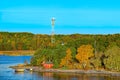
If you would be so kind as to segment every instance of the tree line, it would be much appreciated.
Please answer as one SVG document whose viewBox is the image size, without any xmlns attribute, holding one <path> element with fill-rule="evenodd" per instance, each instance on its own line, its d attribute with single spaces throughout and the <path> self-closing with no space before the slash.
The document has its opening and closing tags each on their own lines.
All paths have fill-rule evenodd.
<svg viewBox="0 0 120 80">
<path fill-rule="evenodd" d="M 55 43 L 51 43 L 51 35 L 45 34 L 36 34 L 25 32 L 0 32 L 0 51 L 5 51 L 28 50 L 32 50 L 36 51 L 34 55 L 31 60 L 31 64 L 33 65 L 37 65 L 42 66 L 41 63 L 44 61 L 48 62 L 50 61 L 54 64 L 54 68 L 63 68 L 88 69 L 95 69 L 104 68 L 104 69 L 120 71 L 120 63 L 119 65 L 120 59 L 120 34 L 79 34 L 74 34 L 66 35 L 58 34 L 54 36 L 55 40 Z"/>
<path fill-rule="evenodd" d="M 4 51 L 19 50 L 36 50 L 40 48 L 46 48 L 50 46 L 51 44 L 51 36 L 46 34 L 34 34 L 26 32 L 0 32 L 0 51 Z M 64 35 L 60 35 L 58 34 L 54 36 L 55 40 L 55 44 L 54 45 L 64 44 L 69 47 L 70 46 L 74 46 L 72 47 L 77 48 L 81 45 L 85 44 L 89 44 L 93 46 L 94 48 L 95 46 L 95 51 L 98 52 L 103 52 L 111 45 L 118 45 L 116 46 L 120 47 L 120 34 L 113 34 L 103 35 L 99 34 L 95 35 L 85 34 L 78 34 Z"/>
</svg>

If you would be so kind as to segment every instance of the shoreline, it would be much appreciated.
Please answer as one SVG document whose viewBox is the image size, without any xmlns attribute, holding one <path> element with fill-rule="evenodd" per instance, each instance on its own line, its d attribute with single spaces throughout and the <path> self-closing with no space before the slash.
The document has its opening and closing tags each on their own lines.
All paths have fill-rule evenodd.
<svg viewBox="0 0 120 80">
<path fill-rule="evenodd" d="M 13 56 L 26 55 L 32 55 L 36 52 L 33 50 L 16 50 L 14 51 L 0 51 L 0 55 L 6 55 Z"/>
<path fill-rule="evenodd" d="M 105 75 L 103 74 L 115 76 L 120 76 L 120 72 L 115 72 L 103 70 L 84 70 L 72 69 L 68 70 L 58 69 L 34 69 L 33 67 L 33 71 L 38 72 L 48 72 L 61 73 L 70 73 L 83 74 L 101 74 Z"/>
<path fill-rule="evenodd" d="M 118 76 L 120 76 L 120 72 L 114 72 L 116 71 L 112 72 L 114 71 L 100 70 L 87 70 L 73 69 L 44 69 L 37 66 L 36 67 L 26 66 L 22 67 L 24 66 L 18 68 L 22 68 L 23 70 L 23 68 L 27 70 L 28 69 L 32 69 L 33 72 L 44 72 L 57 73 L 69 73 L 82 74 L 99 74 L 102 75 L 100 74 L 105 75 Z M 16 69 L 19 67 L 15 66 L 13 66 L 9 68 Z"/>
</svg>

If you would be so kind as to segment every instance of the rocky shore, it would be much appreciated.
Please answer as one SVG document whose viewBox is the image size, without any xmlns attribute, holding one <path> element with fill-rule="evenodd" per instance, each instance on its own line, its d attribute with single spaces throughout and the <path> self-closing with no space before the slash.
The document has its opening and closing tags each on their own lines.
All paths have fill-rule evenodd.
<svg viewBox="0 0 120 80">
<path fill-rule="evenodd" d="M 84 70 L 72 69 L 68 70 L 58 69 L 44 69 L 37 67 L 33 67 L 33 71 L 40 72 L 50 72 L 63 73 L 72 73 L 85 74 L 98 74 L 109 75 L 116 76 L 120 76 L 120 72 L 115 72 L 103 70 Z"/>
<path fill-rule="evenodd" d="M 20 67 L 16 66 L 11 66 L 9 67 L 14 69 L 18 68 L 31 69 L 33 70 L 31 71 L 38 72 L 48 72 L 61 73 L 71 73 L 84 74 L 98 74 L 107 75 L 116 76 L 120 76 L 120 72 L 116 72 L 103 70 L 86 70 L 72 69 L 67 69 L 69 70 L 63 69 L 44 69 L 40 67 L 35 66 L 37 67 L 25 66 L 18 66 Z"/>
</svg>

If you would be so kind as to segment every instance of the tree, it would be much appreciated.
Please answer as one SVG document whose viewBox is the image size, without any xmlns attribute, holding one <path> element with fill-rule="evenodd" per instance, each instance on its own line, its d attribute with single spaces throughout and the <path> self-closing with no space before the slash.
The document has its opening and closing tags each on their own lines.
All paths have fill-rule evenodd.
<svg viewBox="0 0 120 80">
<path fill-rule="evenodd" d="M 31 63 L 33 65 L 40 65 L 41 63 L 41 62 L 45 61 L 46 62 L 50 61 L 54 64 L 54 68 L 58 68 L 62 58 L 65 56 L 66 46 L 58 45 L 56 47 L 52 47 L 50 46 L 46 48 L 41 48 L 37 50 L 32 58 Z"/>
<path fill-rule="evenodd" d="M 120 71 L 120 48 L 118 46 L 114 46 L 110 48 L 105 52 L 106 57 L 107 55 L 108 57 L 108 58 L 104 60 L 105 64 L 107 69 L 112 70 Z"/>
<path fill-rule="evenodd" d="M 63 67 L 64 66 L 65 67 L 69 67 L 69 66 L 72 61 L 71 49 L 69 47 L 66 52 L 66 56 L 62 59 L 61 58 L 60 66 Z"/>
<path fill-rule="evenodd" d="M 89 63 L 89 59 L 94 56 L 93 51 L 94 50 L 92 46 L 90 45 L 84 45 L 80 46 L 77 50 L 77 53 L 76 58 L 82 66 L 84 70 L 86 67 L 86 65 L 87 67 Z"/>
<path fill-rule="evenodd" d="M 11 45 L 13 50 L 16 50 L 16 45 L 14 44 L 16 44 L 14 40 L 12 42 L 11 40 Z"/>
</svg>

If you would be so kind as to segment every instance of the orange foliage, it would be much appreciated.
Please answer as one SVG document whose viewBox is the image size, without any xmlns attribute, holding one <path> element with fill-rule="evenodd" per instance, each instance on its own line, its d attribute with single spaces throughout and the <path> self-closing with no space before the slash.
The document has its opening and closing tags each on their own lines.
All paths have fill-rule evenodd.
<svg viewBox="0 0 120 80">
<path fill-rule="evenodd" d="M 94 50 L 92 46 L 90 45 L 84 45 L 80 46 L 77 50 L 78 54 L 77 52 L 76 58 L 82 65 L 84 69 L 88 64 L 89 62 L 89 58 L 93 56 L 94 56 L 93 51 Z"/>
<path fill-rule="evenodd" d="M 62 59 L 61 60 L 60 66 L 62 67 L 63 66 L 68 66 L 70 63 L 72 58 L 71 53 L 71 51 L 69 47 L 66 52 L 66 56 Z"/>
</svg>

